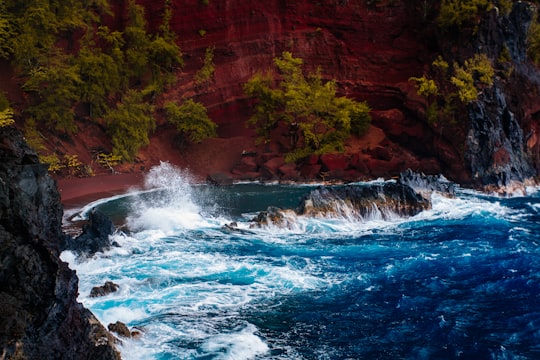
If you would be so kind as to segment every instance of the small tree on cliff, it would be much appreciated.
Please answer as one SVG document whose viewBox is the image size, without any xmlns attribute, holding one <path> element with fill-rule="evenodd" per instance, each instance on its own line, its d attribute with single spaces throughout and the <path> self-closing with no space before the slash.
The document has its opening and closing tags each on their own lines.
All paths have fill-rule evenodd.
<svg viewBox="0 0 540 360">
<path fill-rule="evenodd" d="M 344 142 L 351 134 L 361 135 L 365 133 L 371 120 L 367 103 L 336 96 L 337 86 L 335 80 L 324 82 L 320 72 L 312 73 L 305 76 L 302 70 L 303 59 L 293 57 L 290 52 L 284 52 L 281 58 L 275 58 L 274 63 L 280 75 L 274 87 L 271 74 L 258 74 L 251 78 L 244 86 L 245 93 L 256 99 L 255 112 L 249 122 L 256 127 L 258 133 L 263 139 L 268 140 L 271 130 L 281 121 L 289 125 L 289 129 L 299 132 L 300 145 L 293 141 L 293 149 L 286 156 L 287 161 L 295 161 L 311 154 L 320 154 L 343 150 Z"/>
<path fill-rule="evenodd" d="M 181 139 L 180 142 L 182 147 L 185 140 L 188 139 L 192 142 L 198 143 L 207 138 L 216 136 L 217 125 L 208 117 L 206 108 L 200 103 L 196 102 L 191 99 L 188 99 L 180 106 L 173 102 L 166 103 L 164 107 L 168 121 L 176 127 Z"/>
</svg>

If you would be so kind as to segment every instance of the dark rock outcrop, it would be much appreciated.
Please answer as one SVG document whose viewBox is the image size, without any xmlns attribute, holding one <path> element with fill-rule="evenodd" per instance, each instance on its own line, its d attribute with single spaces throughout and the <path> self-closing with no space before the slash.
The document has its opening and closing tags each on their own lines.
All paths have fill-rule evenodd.
<svg viewBox="0 0 540 360">
<path fill-rule="evenodd" d="M 469 106 L 469 115 L 471 122 L 471 127 L 467 139 L 467 148 L 466 157 L 470 164 L 473 177 L 483 185 L 491 185 L 501 189 L 511 186 L 513 182 L 523 183 L 527 179 L 536 175 L 530 164 L 524 148 L 525 141 L 523 132 L 514 115 L 507 106 L 505 97 L 499 87 L 495 86 L 485 90 L 478 101 Z"/>
<path fill-rule="evenodd" d="M 352 185 L 336 187 L 321 187 L 311 192 L 302 200 L 298 211 L 299 215 L 320 216 L 336 216 L 368 218 L 380 216 L 385 219 L 395 216 L 412 216 L 431 207 L 429 200 L 416 193 L 410 186 L 390 182 L 381 184 Z"/>
<path fill-rule="evenodd" d="M 99 297 L 104 296 L 117 291 L 119 289 L 119 285 L 114 283 L 110 281 L 106 281 L 104 285 L 100 286 L 97 286 L 92 288 L 90 293 L 90 297 Z"/>
<path fill-rule="evenodd" d="M 0 128 L 0 352 L 2 358 L 33 359 L 119 359 L 119 355 L 113 346 L 114 339 L 90 312 L 77 302 L 78 288 L 78 277 L 59 257 L 59 249 L 67 239 L 61 230 L 62 208 L 55 182 L 49 177 L 46 165 L 39 163 L 37 155 L 28 147 L 19 131 L 11 127 Z"/>
<path fill-rule="evenodd" d="M 111 219 L 98 210 L 94 209 L 90 212 L 88 223 L 83 226 L 82 233 L 77 237 L 73 239 L 68 239 L 65 250 L 71 250 L 81 254 L 90 256 L 96 253 L 109 249 L 115 244 L 111 241 L 110 236 L 115 232 L 115 227 Z"/>
<path fill-rule="evenodd" d="M 422 173 L 413 172 L 410 168 L 399 175 L 398 183 L 409 186 L 418 193 L 422 194 L 423 197 L 428 198 L 432 192 L 437 192 L 449 197 L 455 197 L 455 184 L 449 181 L 441 175 L 426 175 Z"/>
<path fill-rule="evenodd" d="M 532 97 L 536 90 L 528 91 L 528 86 L 537 89 L 540 84 L 538 73 L 527 60 L 527 40 L 529 27 L 536 14 L 535 8 L 527 2 L 514 2 L 511 13 L 504 17 L 493 10 L 482 22 L 476 37 L 472 43 L 474 49 L 481 49 L 493 59 L 497 59 L 503 50 L 507 50 L 511 59 L 511 80 L 507 82 L 497 78 L 492 87 L 483 90 L 476 101 L 469 105 L 468 115 L 470 126 L 466 140 L 465 161 L 477 186 L 502 192 L 511 192 L 528 180 L 536 176 L 537 172 L 526 145 L 528 131 L 522 129 L 535 127 L 524 105 L 531 100 L 527 97 Z"/>
</svg>

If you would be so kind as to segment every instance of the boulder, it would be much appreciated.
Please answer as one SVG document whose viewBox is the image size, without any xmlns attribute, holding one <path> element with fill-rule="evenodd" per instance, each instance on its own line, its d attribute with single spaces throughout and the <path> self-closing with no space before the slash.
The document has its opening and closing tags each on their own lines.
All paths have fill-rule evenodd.
<svg viewBox="0 0 540 360">
<path fill-rule="evenodd" d="M 455 197 L 455 184 L 448 181 L 443 175 L 426 175 L 422 173 L 413 172 L 410 168 L 399 175 L 398 183 L 409 186 L 417 192 L 421 194 L 426 198 L 429 198 L 432 192 L 437 192 L 449 197 Z"/>
<path fill-rule="evenodd" d="M 99 297 L 104 296 L 117 291 L 119 289 L 119 285 L 116 284 L 110 281 L 106 281 L 104 285 L 100 286 L 97 286 L 92 288 L 90 293 L 90 297 Z"/>
<path fill-rule="evenodd" d="M 344 170 L 348 168 L 350 163 L 349 159 L 346 155 L 342 154 L 324 154 L 320 156 L 320 161 L 322 165 L 323 171 Z"/>
<path fill-rule="evenodd" d="M 88 223 L 83 226 L 82 233 L 77 237 L 67 242 L 66 250 L 70 250 L 86 256 L 91 256 L 97 252 L 102 252 L 111 248 L 114 244 L 109 237 L 115 232 L 115 227 L 111 219 L 103 213 L 96 209 L 92 209 L 89 215 Z"/>
<path fill-rule="evenodd" d="M 108 330 L 117 334 L 122 337 L 126 338 L 130 338 L 131 336 L 131 332 L 124 322 L 120 322 L 122 321 L 118 321 L 115 323 L 110 323 L 108 326 Z"/>
</svg>

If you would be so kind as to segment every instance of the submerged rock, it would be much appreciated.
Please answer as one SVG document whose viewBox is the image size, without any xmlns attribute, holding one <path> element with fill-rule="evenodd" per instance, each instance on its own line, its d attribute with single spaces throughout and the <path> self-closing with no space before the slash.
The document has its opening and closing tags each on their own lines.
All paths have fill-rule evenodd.
<svg viewBox="0 0 540 360">
<path fill-rule="evenodd" d="M 87 309 L 77 302 L 78 290 L 78 279 L 75 272 L 59 258 L 61 246 L 65 243 L 67 236 L 61 231 L 62 207 L 55 182 L 48 176 L 47 165 L 39 163 L 37 155 L 28 147 L 19 131 L 12 127 L 2 127 L 0 131 L 0 346 L 0 357 L 9 359 L 119 359 L 119 355 L 113 346 L 114 338 Z"/>
</svg>

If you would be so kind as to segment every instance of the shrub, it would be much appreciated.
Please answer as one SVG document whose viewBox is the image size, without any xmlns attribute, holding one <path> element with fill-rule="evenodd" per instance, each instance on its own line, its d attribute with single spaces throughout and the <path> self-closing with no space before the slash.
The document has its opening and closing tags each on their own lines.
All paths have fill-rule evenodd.
<svg viewBox="0 0 540 360">
<path fill-rule="evenodd" d="M 195 81 L 197 85 L 201 85 L 209 81 L 213 77 L 215 70 L 215 66 L 213 61 L 214 57 L 214 47 L 208 47 L 205 51 L 205 56 L 202 68 L 195 74 Z"/>
<path fill-rule="evenodd" d="M 113 144 L 113 154 L 119 156 L 128 161 L 133 161 L 139 149 L 149 143 L 149 133 L 155 129 L 155 120 L 152 115 L 153 107 L 144 100 L 144 93 L 130 89 L 122 98 L 122 102 L 118 104 L 116 108 L 110 110 L 105 114 L 104 119 Z"/>
<path fill-rule="evenodd" d="M 279 121 L 283 121 L 288 125 L 298 129 L 299 135 L 294 132 L 290 133 L 292 148 L 286 159 L 296 160 L 314 153 L 321 154 L 336 151 L 342 151 L 346 139 L 353 133 L 361 136 L 367 129 L 371 119 L 369 115 L 369 106 L 364 102 L 360 103 L 348 98 L 337 96 L 337 85 L 334 80 L 324 82 L 319 72 L 309 74 L 305 76 L 302 70 L 303 60 L 299 58 L 294 58 L 290 52 L 284 52 L 281 58 L 275 58 L 274 63 L 280 76 L 277 86 L 273 85 L 272 76 L 257 74 L 244 85 L 244 91 L 256 100 L 255 113 L 250 120 L 251 124 L 255 125 L 258 133 L 268 138 L 271 130 Z M 303 139 L 299 149 L 296 140 Z"/>
<path fill-rule="evenodd" d="M 173 102 L 166 103 L 164 107 L 168 121 L 175 126 L 183 141 L 185 139 L 189 139 L 191 142 L 198 143 L 207 138 L 217 136 L 217 125 L 208 117 L 206 108 L 200 103 L 196 102 L 191 99 L 188 99 L 180 106 Z"/>
</svg>

